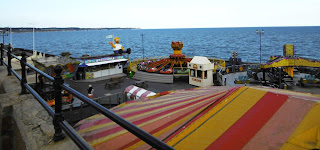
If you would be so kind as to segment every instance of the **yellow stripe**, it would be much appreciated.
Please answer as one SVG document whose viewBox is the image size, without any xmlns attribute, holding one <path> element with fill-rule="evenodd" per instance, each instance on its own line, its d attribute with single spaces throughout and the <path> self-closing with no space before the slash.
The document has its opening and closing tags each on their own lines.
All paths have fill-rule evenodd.
<svg viewBox="0 0 320 150">
<path fill-rule="evenodd" d="M 226 131 L 230 127 L 258 101 L 267 93 L 263 91 L 250 88 L 242 87 L 241 88 L 218 105 L 210 111 L 191 126 L 183 132 L 176 138 L 169 142 L 169 145 L 173 146 L 177 149 L 204 149 L 207 147 Z"/>
<path fill-rule="evenodd" d="M 153 136 L 158 137 L 170 130 L 186 121 L 190 119 L 203 110 L 204 109 L 199 109 L 199 110 L 191 114 L 176 122 L 165 128 L 164 129 L 157 132 L 153 134 Z M 147 143 L 143 142 L 145 141 L 140 140 L 139 142 L 127 148 L 128 149 L 136 149 L 141 146 Z"/>
<path fill-rule="evenodd" d="M 213 97 L 211 98 L 210 98 L 205 101 L 199 102 L 201 103 L 196 103 L 195 105 L 191 105 L 182 109 L 180 109 L 178 110 L 167 114 L 153 119 L 138 125 L 137 126 L 141 128 L 146 125 L 152 123 L 156 121 L 158 121 L 164 118 L 169 117 L 169 116 L 191 108 L 194 107 L 198 106 L 196 105 L 201 105 L 206 102 L 216 98 L 217 97 Z M 122 130 L 118 132 L 101 138 L 93 140 L 89 142 L 92 146 L 95 146 L 100 144 L 108 140 L 110 140 L 115 137 L 125 133 L 127 132 L 127 130 Z M 126 131 L 126 132 L 122 132 L 125 131 Z M 115 134 L 116 136 L 113 135 Z M 120 133 L 122 134 L 119 134 Z"/>
<path fill-rule="evenodd" d="M 208 119 L 210 114 L 214 113 L 213 110 L 219 111 L 217 110 L 219 110 L 227 104 L 229 103 L 228 99 L 232 99 L 246 89 L 247 88 L 242 87 L 233 93 L 228 97 L 224 100 L 218 104 L 210 111 L 205 114 L 200 118 L 189 126 L 183 131 L 181 132 L 175 137 L 169 141 L 168 142 L 169 145 L 172 146 L 178 142 L 186 136 L 191 132 L 197 127 L 201 125 L 206 119 Z M 211 113 L 208 115 L 206 114 Z"/>
<path fill-rule="evenodd" d="M 315 103 L 311 109 L 300 123 L 293 133 L 288 139 L 286 143 L 282 145 L 281 150 L 302 149 L 320 149 L 320 118 L 319 120 L 320 112 L 320 103 L 316 102 Z"/>
<path fill-rule="evenodd" d="M 208 97 L 208 95 L 204 95 L 206 96 L 199 97 L 192 99 L 189 100 L 181 103 L 179 103 L 165 107 L 164 107 L 160 109 L 155 109 L 152 111 L 150 111 L 140 114 L 130 117 L 126 118 L 126 120 L 130 120 L 129 121 L 140 117 L 147 116 L 154 113 L 161 112 L 161 111 L 169 109 L 182 105 L 195 101 L 199 100 L 205 97 Z M 111 122 L 108 123 L 96 125 L 93 125 L 89 127 L 78 131 L 79 134 L 86 133 L 84 132 L 89 132 L 95 130 L 106 127 L 116 124 L 117 123 Z M 225 93 L 220 93 L 220 94 L 214 97 L 214 98 L 221 95 Z M 216 94 L 211 94 L 214 95 Z M 118 112 L 117 113 L 119 116 Z M 140 110 L 139 108 L 138 110 Z"/>
</svg>

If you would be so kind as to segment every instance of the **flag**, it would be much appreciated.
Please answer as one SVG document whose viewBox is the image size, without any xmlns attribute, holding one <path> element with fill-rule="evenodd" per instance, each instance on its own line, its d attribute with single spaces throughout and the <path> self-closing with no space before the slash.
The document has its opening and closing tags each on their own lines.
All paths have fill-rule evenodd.
<svg viewBox="0 0 320 150">
<path fill-rule="evenodd" d="M 111 34 L 112 35 L 108 35 L 107 34 L 106 39 L 113 39 L 113 35 Z"/>
</svg>

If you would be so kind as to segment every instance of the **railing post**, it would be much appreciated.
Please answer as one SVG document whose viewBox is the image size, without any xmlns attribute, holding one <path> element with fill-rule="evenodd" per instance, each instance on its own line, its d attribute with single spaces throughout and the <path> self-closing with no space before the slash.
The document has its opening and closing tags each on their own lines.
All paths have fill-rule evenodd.
<svg viewBox="0 0 320 150">
<path fill-rule="evenodd" d="M 56 74 L 54 78 L 54 83 L 55 101 L 55 113 L 53 121 L 55 131 L 53 139 L 56 142 L 61 140 L 65 138 L 65 136 L 62 132 L 62 128 L 60 127 L 59 122 L 63 121 L 64 119 L 62 109 L 62 97 L 61 93 L 62 89 L 61 85 L 63 84 L 63 80 L 61 75 L 62 69 L 62 67 L 58 65 L 54 68 L 55 75 Z"/>
<path fill-rule="evenodd" d="M 23 52 L 21 54 L 22 57 L 20 62 L 21 66 L 21 72 L 22 76 L 21 83 L 21 94 L 27 94 L 26 87 L 25 88 L 24 84 L 27 83 L 26 74 L 26 54 L 27 53 Z"/>
<path fill-rule="evenodd" d="M 10 42 L 8 49 L 7 55 L 8 61 L 7 59 L 8 63 L 7 69 L 8 73 L 8 77 L 9 76 L 13 75 L 11 73 L 11 57 L 12 59 L 11 52 L 12 47 Z"/>
<path fill-rule="evenodd" d="M 2 67 L 3 63 L 3 50 L 4 46 L 2 42 L 0 45 L 1 52 L 1 56 L 0 61 L 2 62 L 0 62 Z"/>
</svg>

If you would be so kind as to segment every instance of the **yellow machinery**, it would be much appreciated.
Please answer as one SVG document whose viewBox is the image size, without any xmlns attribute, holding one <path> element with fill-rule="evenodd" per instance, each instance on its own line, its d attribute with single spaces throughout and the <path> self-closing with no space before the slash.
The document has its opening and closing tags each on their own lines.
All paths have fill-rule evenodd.
<svg viewBox="0 0 320 150">
<path fill-rule="evenodd" d="M 271 56 L 269 62 L 265 64 L 261 64 L 260 67 L 261 68 L 273 68 L 280 67 L 284 70 L 283 71 L 287 72 L 289 76 L 293 77 L 293 73 L 294 67 L 320 67 L 320 62 L 318 61 L 308 59 L 294 56 L 295 52 L 294 51 L 294 46 L 291 44 L 284 44 L 283 49 L 283 51 L 284 57 Z"/>
<path fill-rule="evenodd" d="M 283 55 L 286 57 L 294 56 L 295 52 L 294 49 L 294 45 L 292 44 L 284 44 L 283 47 Z"/>
</svg>

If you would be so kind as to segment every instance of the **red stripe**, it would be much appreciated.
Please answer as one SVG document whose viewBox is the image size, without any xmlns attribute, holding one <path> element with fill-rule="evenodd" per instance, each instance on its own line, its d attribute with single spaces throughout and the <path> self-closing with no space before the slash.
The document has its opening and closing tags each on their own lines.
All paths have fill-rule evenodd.
<svg viewBox="0 0 320 150">
<path fill-rule="evenodd" d="M 145 122 L 150 120 L 167 114 L 177 110 L 182 109 L 191 105 L 193 105 L 202 101 L 204 101 L 210 98 L 216 96 L 214 95 L 212 96 L 210 96 L 197 101 L 194 101 L 180 106 L 167 110 L 163 112 L 154 114 L 154 115 L 143 118 L 139 119 L 141 120 L 137 120 L 131 123 L 138 125 Z M 83 137 L 88 141 L 89 141 L 103 137 L 120 131 L 124 129 L 120 126 L 117 127 L 103 131 L 102 131 L 99 133 L 92 135 L 87 134 L 87 136 Z"/>
<path fill-rule="evenodd" d="M 143 102 L 145 101 L 152 102 L 154 103 L 150 103 L 146 104 L 142 103 L 142 104 L 140 103 L 140 104 L 136 106 L 132 106 L 123 108 L 123 107 L 118 108 L 115 110 L 113 111 L 115 112 L 125 110 L 133 109 L 141 107 L 143 107 L 156 104 L 161 103 L 168 101 L 170 101 L 174 98 L 164 101 L 158 101 L 158 99 L 154 98 L 156 99 L 141 100 L 141 99 L 138 100 L 134 100 L 126 102 L 126 104 L 134 103 L 139 102 Z M 182 97 L 186 97 L 188 96 L 184 96 Z M 152 101 L 157 101 L 155 102 Z"/>
<path fill-rule="evenodd" d="M 147 91 L 145 92 L 140 96 L 143 98 L 147 97 L 147 95 L 151 93 L 151 91 Z"/>
<path fill-rule="evenodd" d="M 224 96 L 220 97 L 218 101 L 215 102 L 210 106 L 203 111 L 201 112 L 195 117 L 186 124 L 182 126 L 176 131 L 164 140 L 164 142 L 167 142 L 177 135 L 182 131 L 189 126 L 195 121 L 205 114 L 218 104 L 223 100 L 229 96 L 235 91 L 241 87 L 235 87 L 237 88 L 233 88 L 227 92 Z"/>
<path fill-rule="evenodd" d="M 133 90 L 134 85 L 131 85 L 127 87 L 124 92 L 129 92 L 132 88 Z"/>
<path fill-rule="evenodd" d="M 236 122 L 225 132 L 215 141 L 209 146 L 206 149 L 242 149 L 251 139 L 269 120 L 280 107 L 285 103 L 289 96 L 285 95 L 276 94 L 268 92 L 249 110 Z"/>
<path fill-rule="evenodd" d="M 150 107 L 150 108 L 138 111 L 129 113 L 127 114 L 120 115 L 121 117 L 126 118 L 140 114 L 157 109 L 159 109 L 172 105 L 185 102 L 191 100 L 195 98 L 189 98 L 187 99 L 186 99 L 179 101 L 174 102 L 162 105 L 159 105 L 154 107 Z M 79 127 L 78 131 L 79 130 L 82 130 L 89 127 L 93 125 L 97 125 L 104 124 L 112 121 L 108 118 L 103 118 L 99 120 L 90 121 L 92 122 L 85 123 Z M 218 94 L 213 95 L 203 98 L 203 100 L 213 97 L 217 96 L 218 95 L 222 93 L 218 93 Z"/>
<path fill-rule="evenodd" d="M 137 93 L 143 89 L 139 88 L 137 89 L 131 94 L 136 95 L 137 95 Z"/>
</svg>

